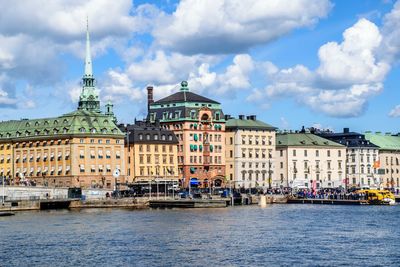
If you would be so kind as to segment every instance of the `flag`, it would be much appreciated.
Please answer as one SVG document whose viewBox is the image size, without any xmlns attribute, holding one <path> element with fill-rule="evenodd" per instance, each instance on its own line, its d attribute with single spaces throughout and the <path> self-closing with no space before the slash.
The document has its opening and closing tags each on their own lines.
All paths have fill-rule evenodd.
<svg viewBox="0 0 400 267">
<path fill-rule="evenodd" d="M 380 166 L 380 161 L 378 160 L 376 161 L 374 161 L 373 168 L 378 169 Z"/>
</svg>

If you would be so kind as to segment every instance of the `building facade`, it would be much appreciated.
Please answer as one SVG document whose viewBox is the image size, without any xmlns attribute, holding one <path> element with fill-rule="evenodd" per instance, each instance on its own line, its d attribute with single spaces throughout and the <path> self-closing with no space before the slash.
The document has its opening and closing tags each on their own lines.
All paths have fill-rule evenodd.
<svg viewBox="0 0 400 267">
<path fill-rule="evenodd" d="M 392 189 L 397 191 L 400 190 L 400 135 L 392 135 L 391 133 L 387 133 L 383 134 L 379 132 L 374 133 L 370 132 L 366 132 L 365 135 L 366 139 L 379 147 L 379 161 L 375 164 L 379 174 L 380 174 L 380 182 L 381 187 L 386 188 Z"/>
<path fill-rule="evenodd" d="M 331 141 L 320 137 L 310 133 L 280 133 L 276 135 L 276 168 L 273 185 L 275 187 L 286 187 L 299 188 L 303 187 L 312 188 L 328 188 L 345 187 L 346 151 L 346 147 Z"/>
<path fill-rule="evenodd" d="M 112 188 L 115 183 L 113 171 L 118 169 L 122 172 L 118 182 L 124 182 L 124 135 L 115 124 L 115 120 L 111 104 L 106 104 L 106 114 L 101 113 L 99 97 L 95 85 L 90 54 L 90 47 L 89 34 L 87 30 L 85 70 L 83 78 L 83 86 L 79 101 L 77 110 L 58 117 L 38 119 L 28 119 L 0 122 L 0 171 L 0 175 L 6 176 L 10 184 L 18 184 L 26 180 L 39 185 L 75 187 L 99 187 Z"/>
<path fill-rule="evenodd" d="M 319 136 L 340 144 L 347 146 L 346 157 L 346 183 L 347 187 L 360 187 L 364 188 L 369 187 L 379 187 L 380 181 L 377 166 L 379 158 L 379 151 L 377 146 L 365 139 L 365 135 L 358 133 L 349 131 L 349 128 L 344 128 L 342 133 L 324 132 L 315 133 Z"/>
<path fill-rule="evenodd" d="M 148 97 L 149 108 L 148 120 L 153 123 L 159 121 L 164 128 L 173 131 L 177 137 L 179 142 L 178 147 L 178 170 L 182 185 L 185 187 L 191 186 L 196 187 L 207 187 L 211 186 L 216 187 L 222 186 L 225 180 L 225 120 L 220 103 L 189 91 L 188 85 L 186 81 L 182 82 L 180 91 L 169 96 L 154 102 L 152 98 L 152 88 L 148 88 Z"/>
<path fill-rule="evenodd" d="M 172 131 L 162 128 L 158 125 L 153 124 L 143 121 L 136 121 L 134 125 L 121 125 L 120 129 L 126 133 L 125 150 L 126 174 L 128 183 L 147 182 L 158 180 L 170 181 L 178 183 L 179 182 L 177 156 L 178 141 L 175 135 Z"/>
<path fill-rule="evenodd" d="M 239 115 L 238 119 L 226 117 L 226 173 L 228 182 L 232 183 L 232 187 L 245 188 L 255 188 L 260 187 L 265 188 L 272 187 L 272 177 L 275 164 L 275 134 L 276 128 L 261 121 L 257 120 L 255 115 L 249 116 Z"/>
</svg>

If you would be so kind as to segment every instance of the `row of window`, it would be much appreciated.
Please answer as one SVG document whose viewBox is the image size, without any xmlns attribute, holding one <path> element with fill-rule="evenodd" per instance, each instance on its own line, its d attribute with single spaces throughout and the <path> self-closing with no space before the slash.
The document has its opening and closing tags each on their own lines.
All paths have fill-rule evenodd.
<svg viewBox="0 0 400 267">
<path fill-rule="evenodd" d="M 265 136 L 262 136 L 260 139 L 259 136 L 252 136 L 248 136 L 247 141 L 246 143 L 246 136 L 242 136 L 242 145 L 263 145 L 273 145 L 273 141 L 272 136 L 269 136 L 268 139 L 268 141 Z M 231 136 L 230 141 L 231 146 L 233 143 L 233 139 Z M 254 137 L 254 143 L 253 141 L 253 137 Z"/>
<path fill-rule="evenodd" d="M 331 150 L 321 150 L 323 151 L 321 152 L 326 151 L 326 155 L 327 157 L 331 157 Z M 303 154 L 305 158 L 306 157 L 309 155 L 309 151 L 307 150 L 303 150 Z M 297 151 L 298 150 L 294 149 L 292 151 L 292 156 L 295 157 L 297 156 Z M 315 150 L 315 156 L 318 157 L 320 156 L 320 150 Z M 341 150 L 337 150 L 337 156 L 340 157 L 342 156 L 342 152 Z M 283 157 L 283 150 L 280 150 L 280 157 Z"/>
<path fill-rule="evenodd" d="M 85 165 L 84 164 L 80 164 L 79 167 L 80 173 L 91 172 L 91 173 L 100 172 L 104 172 L 110 173 L 111 171 L 111 166 L 106 164 L 104 169 L 103 165 L 98 165 L 96 168 L 96 165 L 91 165 L 89 169 L 85 169 Z M 116 169 L 120 169 L 120 166 L 118 165 L 116 165 Z"/>
<path fill-rule="evenodd" d="M 253 168 L 257 168 L 255 169 L 262 167 L 260 168 L 264 169 L 270 165 L 271 165 L 270 169 L 271 168 L 272 169 L 272 164 L 270 161 L 268 164 L 264 163 L 261 163 L 261 164 L 257 162 L 257 163 L 250 162 L 246 163 L 247 162 L 242 162 L 241 166 L 243 167 L 241 168 L 246 168 L 247 165 L 249 169 Z M 233 167 L 231 164 L 231 168 Z"/>
<path fill-rule="evenodd" d="M 139 155 L 139 164 L 145 164 L 144 158 L 145 159 L 146 157 L 146 164 L 152 164 L 152 155 L 141 155 L 143 154 Z M 160 164 L 160 156 L 158 155 L 154 155 L 154 163 L 156 164 Z M 167 164 L 167 157 L 168 156 L 164 155 L 162 157 L 162 162 L 163 164 Z M 169 156 L 169 164 L 174 164 L 174 156 Z"/>
<path fill-rule="evenodd" d="M 103 151 L 104 150 L 98 150 L 97 157 L 95 151 L 96 150 L 90 150 L 90 152 L 89 156 L 91 159 L 95 159 L 96 157 L 100 159 L 104 158 Z M 79 156 L 81 160 L 85 158 L 85 150 L 82 150 L 81 148 Z M 106 159 L 110 159 L 111 157 L 111 151 L 107 149 L 105 155 Z M 116 151 L 115 153 L 115 157 L 116 159 L 120 159 L 121 157 L 121 153 L 120 151 Z"/>
<path fill-rule="evenodd" d="M 154 148 L 154 152 L 159 152 L 159 145 L 139 145 L 139 152 L 143 152 L 144 150 L 144 148 L 146 148 L 146 152 L 151 152 L 151 146 L 155 147 Z M 167 145 L 161 145 L 161 149 L 163 153 L 166 153 L 167 149 Z M 169 153 L 173 153 L 173 145 L 168 145 L 168 147 Z"/>
<path fill-rule="evenodd" d="M 203 142 L 201 141 L 208 142 L 213 142 L 213 141 L 217 142 L 221 142 L 222 138 L 222 135 L 220 134 L 204 134 L 204 135 L 200 133 L 199 134 L 195 133 L 190 133 L 189 137 L 189 141 L 198 141 Z M 183 139 L 183 135 L 181 134 L 177 134 L 179 135 L 178 140 L 182 141 Z"/>
<path fill-rule="evenodd" d="M 19 154 L 16 155 L 15 162 L 18 163 L 23 162 L 27 162 L 29 159 L 29 162 L 33 162 L 34 161 L 38 162 L 41 160 L 45 161 L 44 162 L 48 160 L 53 161 L 56 159 L 59 161 L 62 160 L 63 156 L 62 157 L 62 152 L 59 152 L 57 155 L 53 152 L 48 155 L 47 153 L 43 153 L 43 157 L 42 155 L 39 151 L 35 154 L 37 155 L 31 154 L 28 156 L 27 154 L 23 154 L 22 156 Z M 66 151 L 64 156 L 65 160 L 68 160 L 70 156 L 70 152 L 68 151 Z M 0 163 L 2 163 L 3 158 L 0 157 Z"/>
<path fill-rule="evenodd" d="M 157 168 L 156 167 L 154 171 L 152 167 L 146 167 L 148 168 L 142 167 L 139 168 L 139 172 L 140 176 L 151 176 L 155 175 L 158 176 L 175 175 L 175 171 L 173 166 L 169 166 L 171 167 Z"/>
<path fill-rule="evenodd" d="M 191 163 L 198 164 L 196 163 L 203 164 L 222 164 L 222 157 L 220 156 L 203 156 L 205 157 L 199 156 L 190 156 L 189 161 Z M 179 156 L 178 158 L 178 162 L 179 164 L 183 164 L 183 157 L 181 157 L 181 159 L 182 161 L 179 160 Z M 204 161 L 203 163 L 203 159 L 204 157 Z"/>
</svg>

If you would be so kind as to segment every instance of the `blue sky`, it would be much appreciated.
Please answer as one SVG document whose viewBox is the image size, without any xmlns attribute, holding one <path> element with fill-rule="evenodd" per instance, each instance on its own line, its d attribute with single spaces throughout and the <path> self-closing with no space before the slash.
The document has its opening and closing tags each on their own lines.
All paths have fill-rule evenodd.
<svg viewBox="0 0 400 267">
<path fill-rule="evenodd" d="M 146 85 L 154 84 L 156 99 L 177 91 L 181 80 L 188 80 L 191 90 L 221 102 L 225 113 L 236 116 L 240 114 L 256 114 L 258 118 L 282 129 L 299 129 L 302 125 L 328 128 L 339 131 L 345 126 L 357 131 L 400 132 L 398 125 L 400 114 L 399 68 L 400 46 L 400 2 L 385 0 L 350 0 L 346 1 L 320 0 L 293 0 L 289 1 L 241 0 L 132 1 L 126 0 L 55 1 L 43 7 L 40 0 L 7 2 L 0 0 L 2 15 L 0 22 L 0 107 L 3 120 L 57 116 L 75 109 L 81 88 L 80 83 L 83 72 L 86 15 L 89 19 L 92 46 L 94 71 L 103 104 L 109 99 L 114 102 L 114 110 L 120 122 L 128 123 L 146 114 Z"/>
</svg>

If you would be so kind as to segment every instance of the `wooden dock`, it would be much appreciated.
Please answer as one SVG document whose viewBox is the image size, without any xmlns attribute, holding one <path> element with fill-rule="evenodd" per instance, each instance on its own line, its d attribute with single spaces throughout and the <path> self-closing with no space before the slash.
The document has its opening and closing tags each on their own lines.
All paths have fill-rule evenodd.
<svg viewBox="0 0 400 267">
<path fill-rule="evenodd" d="M 368 202 L 365 200 L 350 200 L 330 199 L 314 199 L 294 198 L 288 198 L 287 203 L 292 204 L 321 204 L 340 205 L 368 205 Z"/>
<path fill-rule="evenodd" d="M 177 200 L 149 200 L 149 204 L 150 208 L 223 208 L 227 207 L 229 200 L 225 200 L 201 199 L 179 199 Z"/>
</svg>

